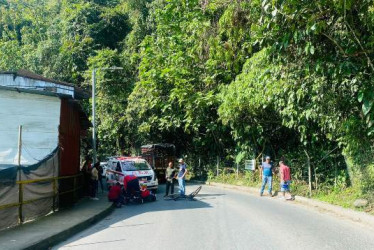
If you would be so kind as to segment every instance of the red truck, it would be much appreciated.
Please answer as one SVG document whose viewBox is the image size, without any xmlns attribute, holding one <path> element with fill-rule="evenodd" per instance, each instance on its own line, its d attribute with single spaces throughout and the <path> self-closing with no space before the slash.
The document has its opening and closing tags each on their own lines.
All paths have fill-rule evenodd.
<svg viewBox="0 0 374 250">
<path fill-rule="evenodd" d="M 154 170 L 156 174 L 158 179 L 158 183 L 163 183 L 166 181 L 165 178 L 165 171 L 167 167 L 169 162 L 173 162 L 174 165 L 175 163 L 175 147 L 173 144 L 165 143 L 159 143 L 157 144 L 153 144 L 145 145 L 141 146 L 141 154 L 142 158 L 146 159 L 149 164 L 151 165 Z"/>
</svg>

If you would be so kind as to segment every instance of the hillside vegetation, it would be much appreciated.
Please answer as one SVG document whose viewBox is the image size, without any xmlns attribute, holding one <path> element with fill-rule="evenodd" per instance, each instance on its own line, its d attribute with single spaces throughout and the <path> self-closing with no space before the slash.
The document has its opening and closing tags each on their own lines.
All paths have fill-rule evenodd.
<svg viewBox="0 0 374 250">
<path fill-rule="evenodd" d="M 196 176 L 203 176 L 214 169 L 218 157 L 221 167 L 238 164 L 242 169 L 244 160 L 268 154 L 276 161 L 283 159 L 291 166 L 294 180 L 303 185 L 308 181 L 308 159 L 312 168 L 313 189 L 327 193 L 348 188 L 355 190 L 355 195 L 370 197 L 374 189 L 374 79 L 374 0 L 330 0 L 312 1 L 290 0 L 106 0 L 0 0 L 0 70 L 27 69 L 51 78 L 67 81 L 83 87 L 90 87 L 92 68 L 116 66 L 124 67 L 119 71 L 98 71 L 98 126 L 99 150 L 102 156 L 135 151 L 142 143 L 169 142 L 177 145 L 178 155 L 185 155 Z"/>
</svg>

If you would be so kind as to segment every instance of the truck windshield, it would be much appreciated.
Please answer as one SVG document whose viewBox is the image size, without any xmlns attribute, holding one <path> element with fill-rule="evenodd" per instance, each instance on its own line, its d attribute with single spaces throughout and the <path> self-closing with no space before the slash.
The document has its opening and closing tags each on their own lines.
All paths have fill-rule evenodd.
<svg viewBox="0 0 374 250">
<path fill-rule="evenodd" d="M 152 168 L 145 162 L 139 162 L 129 161 L 125 161 L 123 162 L 122 163 L 122 167 L 123 171 L 130 171 L 145 170 L 149 170 Z"/>
</svg>

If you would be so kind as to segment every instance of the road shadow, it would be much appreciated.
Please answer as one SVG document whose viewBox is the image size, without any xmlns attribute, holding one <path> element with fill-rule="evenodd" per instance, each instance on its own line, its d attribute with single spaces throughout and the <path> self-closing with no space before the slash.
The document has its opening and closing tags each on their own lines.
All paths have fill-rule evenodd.
<svg viewBox="0 0 374 250">
<path fill-rule="evenodd" d="M 139 215 L 151 212 L 151 213 L 166 211 L 185 210 L 208 209 L 212 209 L 211 205 L 204 201 L 204 199 L 214 199 L 218 196 L 221 196 L 225 194 L 204 194 L 204 186 L 198 195 L 196 195 L 194 200 L 185 199 L 171 200 L 164 200 L 163 198 L 165 191 L 165 185 L 159 185 L 159 191 L 156 195 L 158 199 L 154 202 L 148 202 L 141 204 L 131 203 L 120 208 L 115 208 L 112 213 L 91 227 L 65 241 L 61 242 L 56 246 L 51 249 L 60 249 L 56 247 L 63 247 L 60 245 L 65 245 L 62 249 L 67 249 L 78 246 L 83 246 L 79 243 L 75 244 L 69 244 L 83 238 L 107 229 L 134 227 L 138 227 L 155 223 L 136 223 L 128 224 L 126 221 L 131 218 Z M 186 188 L 189 193 L 197 189 L 200 185 L 188 184 Z M 87 247 L 92 244 L 94 243 L 87 243 Z M 95 242 L 99 244 L 104 242 Z M 117 222 L 123 222 L 120 224 Z"/>
<path fill-rule="evenodd" d="M 216 197 L 225 195 L 227 194 L 199 194 L 194 198 L 199 197 Z"/>
</svg>

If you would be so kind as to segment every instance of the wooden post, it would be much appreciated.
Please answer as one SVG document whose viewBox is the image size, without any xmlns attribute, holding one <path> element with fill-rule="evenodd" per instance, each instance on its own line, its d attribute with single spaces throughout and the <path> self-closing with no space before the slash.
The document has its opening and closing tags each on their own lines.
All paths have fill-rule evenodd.
<svg viewBox="0 0 374 250">
<path fill-rule="evenodd" d="M 238 179 L 239 171 L 239 163 L 235 164 L 237 165 L 237 169 L 236 173 L 237 171 L 236 176 L 237 174 L 236 178 Z"/>
<path fill-rule="evenodd" d="M 54 178 L 53 181 L 53 201 L 52 208 L 54 213 L 56 209 L 55 205 L 57 192 L 57 188 L 56 181 L 57 183 L 57 178 Z"/>
<path fill-rule="evenodd" d="M 22 165 L 21 164 L 21 160 L 22 148 L 22 125 L 20 125 L 19 128 L 18 144 L 18 166 Z"/>
<path fill-rule="evenodd" d="M 217 177 L 219 174 L 219 156 L 217 156 Z"/>
<path fill-rule="evenodd" d="M 315 181 L 315 189 L 318 190 L 318 178 L 316 172 L 316 167 L 314 167 L 314 171 Z"/>
<path fill-rule="evenodd" d="M 335 160 L 334 162 L 334 187 L 338 186 L 337 185 L 337 168 Z"/>
<path fill-rule="evenodd" d="M 312 174 L 310 162 L 310 158 L 306 150 L 304 150 L 305 153 L 307 157 L 308 174 L 309 190 L 309 196 L 312 196 L 312 181 L 311 174 Z"/>
<path fill-rule="evenodd" d="M 21 163 L 22 145 L 22 125 L 19 126 L 18 146 L 18 167 L 19 181 L 21 181 L 21 167 L 20 169 Z M 19 183 L 19 219 L 19 223 L 23 223 L 23 214 L 22 210 L 23 202 L 23 184 L 21 183 Z"/>
<path fill-rule="evenodd" d="M 23 203 L 23 184 L 21 183 L 19 183 L 19 223 L 21 223 L 22 225 L 23 221 L 23 213 L 22 209 Z"/>
</svg>

